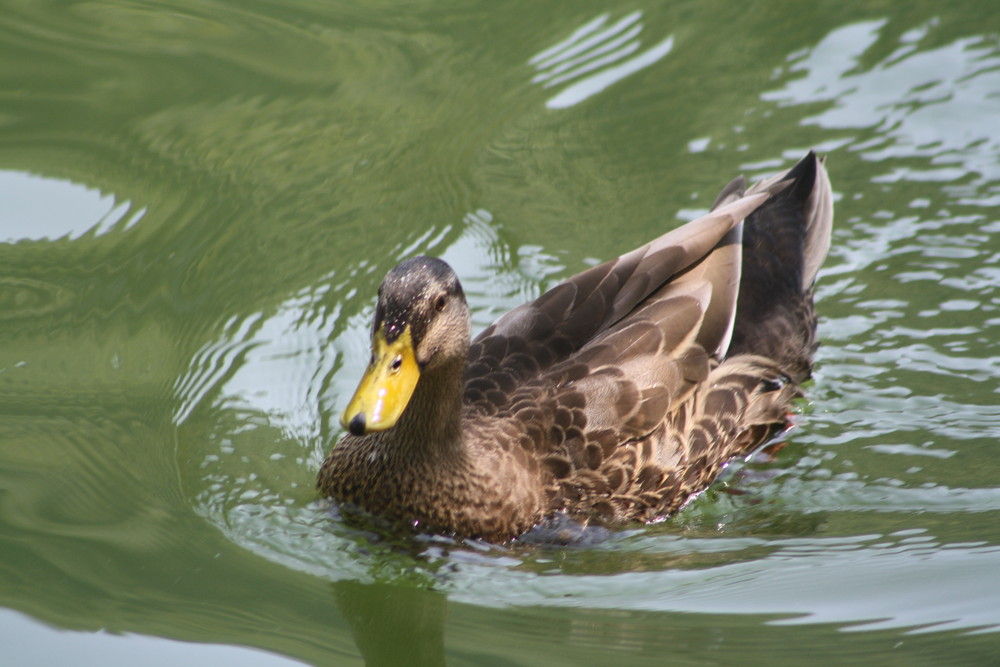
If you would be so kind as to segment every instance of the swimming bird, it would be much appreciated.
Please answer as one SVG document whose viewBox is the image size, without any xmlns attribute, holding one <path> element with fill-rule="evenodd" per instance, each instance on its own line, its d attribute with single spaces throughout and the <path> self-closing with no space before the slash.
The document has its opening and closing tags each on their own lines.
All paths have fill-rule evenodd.
<svg viewBox="0 0 1000 667">
<path fill-rule="evenodd" d="M 711 483 L 729 459 L 748 455 L 788 425 L 792 400 L 802 395 L 798 384 L 810 376 L 817 339 L 812 286 L 829 248 L 833 213 L 831 185 L 823 162 L 811 152 L 791 169 L 747 188 L 742 177 L 726 185 L 707 214 L 617 258 L 579 273 L 504 315 L 470 341 L 470 313 L 457 275 L 443 260 L 421 256 L 405 260 L 388 273 L 379 289 L 371 332 L 372 359 L 341 420 L 348 433 L 333 448 L 318 474 L 318 490 L 341 505 L 423 531 L 504 543 L 559 515 L 605 526 L 662 520 Z"/>
</svg>

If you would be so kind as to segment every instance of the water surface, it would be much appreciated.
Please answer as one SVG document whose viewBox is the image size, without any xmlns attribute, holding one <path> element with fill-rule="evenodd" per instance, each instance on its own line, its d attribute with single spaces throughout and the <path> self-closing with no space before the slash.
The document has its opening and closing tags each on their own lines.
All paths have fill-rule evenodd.
<svg viewBox="0 0 1000 667">
<path fill-rule="evenodd" d="M 1000 650 L 1000 492 L 998 378 L 1000 374 L 1000 17 L 987 2 L 849 8 L 827 1 L 793 13 L 781 2 L 740 9 L 728 3 L 414 3 L 2 1 L 0 5 L 0 606 L 0 637 L 17 664 L 62 663 L 67 656 L 110 665 L 152 659 L 271 664 L 292 660 L 318 664 L 616 664 L 823 663 L 985 664 Z M 779 452 L 731 465 L 722 480 L 669 522 L 624 532 L 601 544 L 569 548 L 491 547 L 428 539 L 414 554 L 354 532 L 332 520 L 313 492 L 314 473 L 340 430 L 336 419 L 367 359 L 367 331 L 376 286 L 392 264 L 417 252 L 442 256 L 458 270 L 478 328 L 571 273 L 632 248 L 707 209 L 720 186 L 739 173 L 755 178 L 787 166 L 812 147 L 826 154 L 837 197 L 834 239 L 817 294 L 822 345 L 799 425 Z"/>
</svg>

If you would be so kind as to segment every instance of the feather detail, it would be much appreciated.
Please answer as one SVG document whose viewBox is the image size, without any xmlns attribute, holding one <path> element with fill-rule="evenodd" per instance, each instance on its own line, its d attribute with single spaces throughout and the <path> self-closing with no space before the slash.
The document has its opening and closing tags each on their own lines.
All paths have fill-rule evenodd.
<svg viewBox="0 0 1000 667">
<path fill-rule="evenodd" d="M 421 529 L 501 541 L 516 537 L 557 512 L 607 524 L 655 520 L 671 514 L 712 481 L 727 460 L 749 453 L 786 425 L 790 402 L 801 394 L 797 385 L 809 375 L 816 343 L 812 285 L 829 247 L 832 222 L 832 190 L 823 163 L 811 153 L 789 171 L 746 188 L 742 177 L 725 186 L 710 212 L 622 256 L 573 276 L 534 300 L 507 313 L 469 342 L 468 309 L 456 277 L 437 260 L 413 260 L 413 272 L 394 270 L 383 284 L 376 313 L 388 313 L 395 331 L 409 332 L 421 374 L 409 403 L 396 425 L 380 432 L 345 435 L 324 463 L 317 480 L 321 492 L 337 501 Z"/>
</svg>

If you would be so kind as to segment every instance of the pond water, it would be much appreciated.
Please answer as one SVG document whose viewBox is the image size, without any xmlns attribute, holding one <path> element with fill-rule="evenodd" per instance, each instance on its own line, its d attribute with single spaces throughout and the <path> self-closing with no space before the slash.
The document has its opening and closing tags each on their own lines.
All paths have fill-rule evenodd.
<svg viewBox="0 0 1000 667">
<path fill-rule="evenodd" d="M 0 0 L 0 637 L 10 664 L 282 664 L 573 665 L 638 664 L 986 664 L 1000 652 L 1000 240 L 1000 15 L 990 2 L 812 3 L 792 11 L 787 3 L 658 2 L 448 3 L 429 2 Z M 822 348 L 798 425 L 779 452 L 732 464 L 719 482 L 671 520 L 580 547 L 490 547 L 430 538 L 409 552 L 349 530 L 331 518 L 312 488 L 318 465 L 339 434 L 337 418 L 367 359 L 367 329 L 378 282 L 394 263 L 417 252 L 442 256 L 460 273 L 478 328 L 566 276 L 638 245 L 707 209 L 720 187 L 740 172 L 754 179 L 787 166 L 812 147 L 825 154 L 837 198 L 834 238 L 817 293 Z"/>
</svg>

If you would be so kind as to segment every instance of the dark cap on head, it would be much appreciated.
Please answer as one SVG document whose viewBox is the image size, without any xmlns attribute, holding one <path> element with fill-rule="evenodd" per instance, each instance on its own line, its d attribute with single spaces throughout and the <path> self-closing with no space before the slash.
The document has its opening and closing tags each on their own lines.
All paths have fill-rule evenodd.
<svg viewBox="0 0 1000 667">
<path fill-rule="evenodd" d="M 445 261 L 432 257 L 418 256 L 403 261 L 389 272 L 379 288 L 379 298 L 373 323 L 374 331 L 383 330 L 387 342 L 393 342 L 409 324 L 413 341 L 417 343 L 422 339 L 435 308 L 441 297 L 459 296 L 464 300 L 464 292 L 456 274 Z"/>
</svg>

